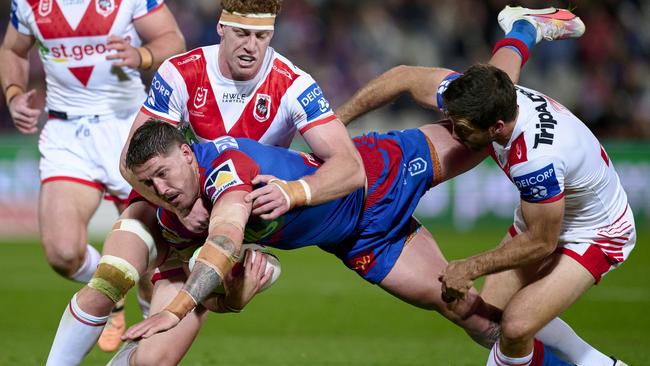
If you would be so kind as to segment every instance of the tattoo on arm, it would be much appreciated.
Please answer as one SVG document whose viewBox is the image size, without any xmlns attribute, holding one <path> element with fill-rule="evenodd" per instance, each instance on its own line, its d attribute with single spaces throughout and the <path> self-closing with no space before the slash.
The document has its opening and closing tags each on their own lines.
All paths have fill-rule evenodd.
<svg viewBox="0 0 650 366">
<path fill-rule="evenodd" d="M 203 263 L 197 262 L 183 288 L 183 290 L 187 291 L 197 303 L 199 303 L 206 299 L 221 283 L 222 279 L 214 269 Z"/>
<path fill-rule="evenodd" d="M 217 236 L 212 236 L 207 239 L 206 242 L 210 242 L 215 245 L 220 249 L 227 255 L 232 258 L 237 259 L 240 254 L 236 249 L 234 242 L 229 238 L 225 236 L 221 235 L 215 235 Z"/>
</svg>

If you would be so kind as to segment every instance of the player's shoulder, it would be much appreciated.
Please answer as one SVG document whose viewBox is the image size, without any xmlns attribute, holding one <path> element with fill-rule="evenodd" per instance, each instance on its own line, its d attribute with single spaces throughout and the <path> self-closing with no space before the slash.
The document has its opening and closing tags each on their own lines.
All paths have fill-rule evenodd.
<svg viewBox="0 0 650 366">
<path fill-rule="evenodd" d="M 293 62 L 270 47 L 269 46 L 268 51 L 271 52 L 272 57 L 271 64 L 272 70 L 270 71 L 278 76 L 286 78 L 293 81 L 299 78 L 311 78 L 311 76 L 306 72 L 293 63 Z"/>
<path fill-rule="evenodd" d="M 165 63 L 176 68 L 180 71 L 198 68 L 204 68 L 208 60 L 208 55 L 214 53 L 216 58 L 217 51 L 213 49 L 217 46 L 209 46 L 199 47 L 186 52 L 171 57 L 166 60 Z"/>
</svg>

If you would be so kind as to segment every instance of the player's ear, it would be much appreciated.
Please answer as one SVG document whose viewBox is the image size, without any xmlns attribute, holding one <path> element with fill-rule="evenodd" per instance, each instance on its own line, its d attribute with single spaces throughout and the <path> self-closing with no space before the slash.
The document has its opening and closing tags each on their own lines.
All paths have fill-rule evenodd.
<svg viewBox="0 0 650 366">
<path fill-rule="evenodd" d="M 182 156 L 184 161 L 189 164 L 194 160 L 194 156 L 193 152 L 191 148 L 188 144 L 183 144 L 180 146 L 181 154 Z"/>
<path fill-rule="evenodd" d="M 216 29 L 218 34 L 222 39 L 224 35 L 224 28 L 222 24 L 220 23 L 218 23 Z"/>
<path fill-rule="evenodd" d="M 491 137 L 495 137 L 500 135 L 504 132 L 505 126 L 505 122 L 501 120 L 498 120 L 495 124 L 489 127 L 489 132 Z"/>
</svg>

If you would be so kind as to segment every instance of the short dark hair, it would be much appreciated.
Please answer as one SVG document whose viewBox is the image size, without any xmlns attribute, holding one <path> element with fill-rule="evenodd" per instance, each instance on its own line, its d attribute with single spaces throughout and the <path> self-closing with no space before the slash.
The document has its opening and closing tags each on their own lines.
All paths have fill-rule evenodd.
<svg viewBox="0 0 650 366">
<path fill-rule="evenodd" d="M 236 12 L 244 14 L 253 13 L 268 13 L 278 15 L 281 9 L 282 0 L 222 0 L 221 4 L 224 9 L 230 12 Z"/>
<path fill-rule="evenodd" d="M 499 120 L 509 122 L 515 118 L 517 109 L 517 102 L 515 86 L 507 74 L 494 66 L 483 64 L 478 64 L 471 67 L 461 76 L 451 82 L 442 96 L 445 110 L 454 122 L 462 124 L 464 128 L 477 129 L 485 131 Z"/>
<path fill-rule="evenodd" d="M 155 156 L 166 156 L 174 147 L 178 147 L 186 143 L 183 135 L 177 128 L 166 122 L 155 118 L 149 118 L 145 123 L 136 130 L 129 144 L 126 157 L 126 165 L 129 170 L 143 164 Z"/>
</svg>

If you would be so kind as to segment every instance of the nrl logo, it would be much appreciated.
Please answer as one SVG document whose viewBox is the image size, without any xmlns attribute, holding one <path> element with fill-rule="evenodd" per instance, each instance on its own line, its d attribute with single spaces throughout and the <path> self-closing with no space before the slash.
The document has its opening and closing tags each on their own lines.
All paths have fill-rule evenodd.
<svg viewBox="0 0 650 366">
<path fill-rule="evenodd" d="M 256 120 L 260 122 L 264 122 L 269 119 L 270 113 L 271 103 L 271 99 L 270 95 L 264 94 L 257 94 L 253 114 Z"/>
<path fill-rule="evenodd" d="M 38 10 L 39 14 L 41 17 L 45 17 L 50 14 L 52 10 L 53 0 L 40 0 Z"/>
<path fill-rule="evenodd" d="M 195 95 L 193 103 L 195 108 L 198 109 L 204 106 L 206 102 L 208 89 L 200 86 L 196 88 Z"/>
<path fill-rule="evenodd" d="M 105 17 L 109 16 L 115 9 L 115 4 L 114 0 L 96 0 L 96 12 L 101 15 Z"/>
</svg>

